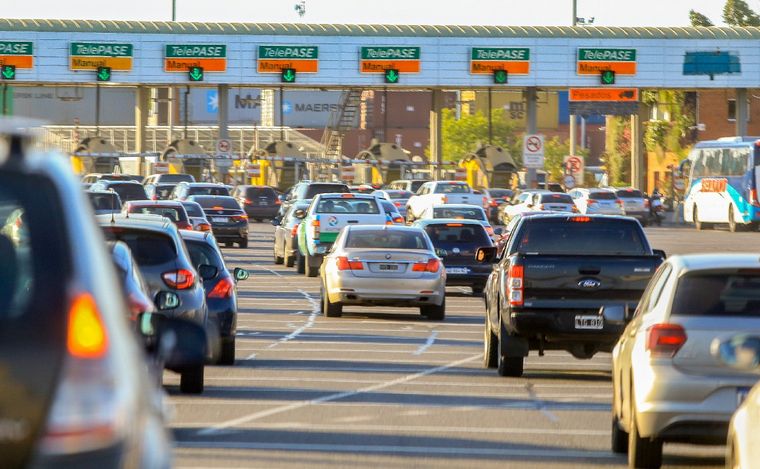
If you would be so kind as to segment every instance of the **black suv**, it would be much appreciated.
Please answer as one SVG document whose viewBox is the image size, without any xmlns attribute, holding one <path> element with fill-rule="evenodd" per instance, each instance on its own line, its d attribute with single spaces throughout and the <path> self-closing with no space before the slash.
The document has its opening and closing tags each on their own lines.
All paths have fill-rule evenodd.
<svg viewBox="0 0 760 469">
<path fill-rule="evenodd" d="M 233 190 L 232 195 L 244 209 L 249 218 L 259 221 L 263 219 L 272 219 L 276 217 L 279 212 L 281 203 L 277 193 L 272 187 L 264 186 L 240 185 Z"/>
<path fill-rule="evenodd" d="M 297 201 L 309 201 L 317 195 L 325 193 L 350 193 L 350 189 L 348 185 L 342 183 L 332 182 L 308 182 L 300 182 L 291 188 L 288 192 L 284 202 L 281 206 L 278 217 L 282 218 L 292 204 Z"/>
</svg>

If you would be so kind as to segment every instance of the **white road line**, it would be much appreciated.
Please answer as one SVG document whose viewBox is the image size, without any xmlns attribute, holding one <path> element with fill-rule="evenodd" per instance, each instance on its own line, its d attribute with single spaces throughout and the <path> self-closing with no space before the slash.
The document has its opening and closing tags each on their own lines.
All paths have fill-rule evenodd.
<svg viewBox="0 0 760 469">
<path fill-rule="evenodd" d="M 304 349 L 282 348 L 284 349 L 279 349 L 277 353 L 359 353 L 371 353 L 394 354 L 411 353 L 418 355 L 417 351 L 403 350 L 396 349 L 392 350 L 347 349 Z M 430 355 L 462 355 L 462 351 L 426 351 L 424 352 Z M 245 348 L 237 347 L 236 351 L 263 351 L 263 348 Z"/>
<path fill-rule="evenodd" d="M 424 344 L 419 347 L 413 354 L 418 356 L 422 354 L 429 348 L 433 345 L 438 334 L 436 330 L 432 331 L 430 335 Z"/>
<path fill-rule="evenodd" d="M 481 354 L 475 355 L 409 375 L 389 381 L 351 391 L 335 393 L 315 399 L 293 403 L 287 405 L 249 414 L 238 418 L 218 423 L 208 428 L 199 431 L 198 435 L 207 435 L 212 434 L 224 429 L 263 418 L 301 408 L 341 399 L 359 394 L 371 392 L 383 389 L 410 381 L 471 362 L 481 358 Z"/>
</svg>

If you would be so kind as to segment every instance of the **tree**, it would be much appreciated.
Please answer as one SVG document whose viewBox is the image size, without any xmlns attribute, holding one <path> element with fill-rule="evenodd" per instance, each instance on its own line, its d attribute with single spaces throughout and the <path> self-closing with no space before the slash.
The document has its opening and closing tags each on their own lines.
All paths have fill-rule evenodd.
<svg viewBox="0 0 760 469">
<path fill-rule="evenodd" d="M 621 186 L 630 184 L 631 149 L 631 132 L 629 120 L 621 117 L 607 116 L 606 121 L 606 136 L 605 153 L 603 157 L 603 162 L 609 176 L 609 185 L 616 186 Z"/>
<path fill-rule="evenodd" d="M 488 120 L 486 115 L 481 112 L 470 115 L 462 115 L 457 121 L 455 111 L 451 109 L 442 109 L 442 150 L 444 161 L 456 161 L 475 150 L 479 144 L 488 143 Z M 505 148 L 510 154 L 516 163 L 520 164 L 521 160 L 520 150 L 521 146 L 521 137 L 517 131 L 517 124 L 507 119 L 503 109 L 492 109 L 492 144 Z"/>
<path fill-rule="evenodd" d="M 692 9 L 689 12 L 689 17 L 691 26 L 698 27 L 710 27 L 714 25 L 710 19 L 704 15 Z"/>
<path fill-rule="evenodd" d="M 547 174 L 547 178 L 548 182 L 562 182 L 565 173 L 564 168 L 564 160 L 565 156 L 570 155 L 569 139 L 562 140 L 560 137 L 556 136 L 552 138 L 545 140 L 544 151 L 544 169 Z M 576 148 L 576 155 L 585 156 L 589 155 L 588 149 Z"/>
<path fill-rule="evenodd" d="M 730 26 L 736 26 L 740 27 L 747 26 L 760 26 L 760 16 L 752 10 L 744 0 L 726 0 L 723 10 L 723 21 Z"/>
</svg>

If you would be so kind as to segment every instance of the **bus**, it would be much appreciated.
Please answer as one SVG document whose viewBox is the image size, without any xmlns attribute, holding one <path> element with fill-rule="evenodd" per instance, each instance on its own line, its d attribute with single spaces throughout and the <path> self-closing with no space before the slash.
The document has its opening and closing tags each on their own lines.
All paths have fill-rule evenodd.
<svg viewBox="0 0 760 469">
<path fill-rule="evenodd" d="M 717 224 L 727 224 L 730 231 L 734 232 L 741 229 L 756 229 L 760 223 L 760 205 L 757 194 L 760 160 L 760 137 L 726 137 L 711 141 L 698 142 L 687 157 L 689 181 L 684 203 L 684 220 L 693 223 L 698 231 Z"/>
</svg>

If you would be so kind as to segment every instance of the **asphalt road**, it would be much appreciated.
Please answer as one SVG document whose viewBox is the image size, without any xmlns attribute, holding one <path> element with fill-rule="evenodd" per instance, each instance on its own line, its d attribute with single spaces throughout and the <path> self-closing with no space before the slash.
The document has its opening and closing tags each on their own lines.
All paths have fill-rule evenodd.
<svg viewBox="0 0 760 469">
<path fill-rule="evenodd" d="M 610 354 L 600 354 L 590 360 L 579 361 L 564 353 L 549 351 L 545 357 L 529 356 L 523 378 L 501 378 L 482 367 L 483 300 L 471 296 L 466 288 L 450 288 L 445 322 L 423 320 L 417 310 L 388 308 L 347 308 L 342 318 L 328 319 L 319 314 L 319 282 L 271 262 L 272 227 L 267 224 L 251 224 L 251 243 L 248 250 L 224 249 L 228 265 L 249 268 L 253 276 L 239 287 L 240 310 L 235 367 L 206 367 L 206 391 L 198 397 L 178 394 L 178 376 L 168 373 L 164 377 L 174 410 L 173 428 L 177 443 L 176 460 L 178 467 L 521 467 L 566 468 L 625 467 L 625 459 L 610 452 Z M 690 228 L 648 228 L 651 244 L 672 254 L 695 252 L 746 251 L 757 245 L 760 233 L 698 232 Z M 723 448 L 665 445 L 665 467 L 723 467 Z"/>
</svg>

